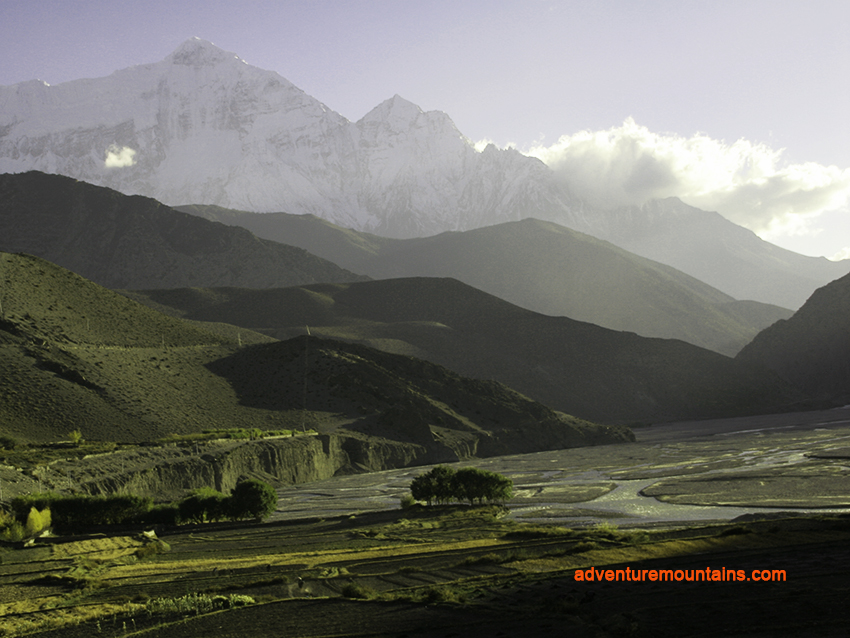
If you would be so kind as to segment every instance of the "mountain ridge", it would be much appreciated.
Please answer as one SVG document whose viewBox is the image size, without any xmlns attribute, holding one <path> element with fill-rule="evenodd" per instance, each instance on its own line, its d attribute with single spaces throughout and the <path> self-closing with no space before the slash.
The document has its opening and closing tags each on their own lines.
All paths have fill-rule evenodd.
<svg viewBox="0 0 850 638">
<path fill-rule="evenodd" d="M 0 253 L 0 281 L 3 285 L 0 306 L 0 434 L 26 441 L 61 441 L 72 429 L 79 429 L 86 438 L 114 442 L 145 442 L 175 434 L 198 433 L 205 429 L 301 430 L 305 423 L 327 437 L 336 437 L 350 458 L 349 472 L 362 460 L 378 456 L 388 443 L 397 450 L 389 461 L 402 466 L 498 454 L 633 440 L 628 428 L 597 425 L 556 412 L 497 382 L 466 379 L 435 364 L 329 339 L 302 337 L 282 342 L 231 325 L 229 334 L 157 312 L 38 257 Z M 376 458 L 370 469 L 387 469 L 387 459 Z"/>
<path fill-rule="evenodd" d="M 763 331 L 737 355 L 736 360 L 760 365 L 771 370 L 808 394 L 833 407 L 839 407 L 850 404 L 850 273 L 818 289 L 792 317 L 778 322 Z"/>
<path fill-rule="evenodd" d="M 262 236 L 292 243 L 376 279 L 395 277 L 454 277 L 467 284 L 525 308 L 550 315 L 566 316 L 612 329 L 631 331 L 646 337 L 678 338 L 732 357 L 762 329 L 779 319 L 791 317 L 791 311 L 755 302 L 749 303 L 745 314 L 732 297 L 669 266 L 634 255 L 610 243 L 549 222 L 529 218 L 465 231 L 448 232 L 427 238 L 391 239 L 341 228 L 315 217 L 230 211 L 218 207 L 188 206 L 177 209 L 210 219 L 243 226 Z"/>
<path fill-rule="evenodd" d="M 609 241 L 639 255 L 667 263 L 739 299 L 752 299 L 796 310 L 815 288 L 850 271 L 850 261 L 835 265 L 759 243 L 755 235 L 729 240 L 744 229 L 696 208 L 685 218 L 667 210 L 660 225 L 638 209 L 598 210 L 575 196 L 541 160 L 490 145 L 479 151 L 455 126 L 445 112 L 425 111 L 395 95 L 355 122 L 349 121 L 275 72 L 259 69 L 205 41 L 192 38 L 161 61 L 120 70 L 105 78 L 72 81 L 52 87 L 36 81 L 0 88 L 0 173 L 34 170 L 63 174 L 127 193 L 152 197 L 168 205 L 209 204 L 252 211 L 312 214 L 345 227 L 396 238 L 408 238 L 476 228 L 530 217 L 553 222 Z M 647 230 L 666 236 L 666 246 L 645 237 Z M 718 259 L 730 265 L 724 269 L 713 269 Z"/>
<path fill-rule="evenodd" d="M 135 300 L 183 318 L 235 324 L 282 340 L 305 334 L 307 325 L 312 335 L 358 343 L 431 361 L 467 377 L 497 380 L 552 408 L 597 422 L 624 423 L 701 418 L 787 410 L 800 405 L 806 398 L 768 371 L 677 340 L 647 338 L 561 317 L 553 317 L 526 310 L 451 278 L 414 277 L 339 284 L 318 284 L 285 289 L 245 290 L 241 289 L 132 291 L 125 293 Z"/>
<path fill-rule="evenodd" d="M 0 174 L 0 251 L 32 253 L 111 288 L 176 287 L 199 285 L 231 285 L 253 287 L 283 286 L 312 282 L 361 280 L 365 277 L 345 270 L 302 249 L 258 238 L 245 229 L 223 225 L 173 210 L 150 198 L 123 195 L 119 192 L 56 175 L 31 172 L 22 174 Z"/>
</svg>

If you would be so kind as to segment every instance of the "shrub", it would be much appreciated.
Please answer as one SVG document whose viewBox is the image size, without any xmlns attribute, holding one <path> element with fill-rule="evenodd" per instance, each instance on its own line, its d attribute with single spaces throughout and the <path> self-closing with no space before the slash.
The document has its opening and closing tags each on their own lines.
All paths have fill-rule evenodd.
<svg viewBox="0 0 850 638">
<path fill-rule="evenodd" d="M 28 514 L 25 525 L 25 531 L 27 536 L 34 536 L 43 530 L 50 527 L 51 523 L 51 510 L 48 508 L 39 511 L 33 506 Z"/>
<path fill-rule="evenodd" d="M 213 596 L 205 594 L 190 593 L 184 596 L 175 598 L 158 598 L 150 599 L 146 602 L 145 607 L 149 613 L 206 613 L 212 611 L 251 604 L 255 602 L 253 598 L 245 595 Z"/>
<path fill-rule="evenodd" d="M 13 542 L 20 541 L 24 539 L 26 535 L 24 526 L 17 521 L 13 521 L 13 522 L 0 531 L 0 539 Z"/>
<path fill-rule="evenodd" d="M 277 494 L 269 484 L 255 479 L 249 479 L 237 484 L 228 500 L 231 517 L 235 519 L 253 518 L 263 520 L 272 514 L 277 506 Z"/>
<path fill-rule="evenodd" d="M 0 438 L 0 449 L 4 449 L 10 451 L 14 450 L 20 444 L 17 440 L 10 436 L 2 435 Z"/>
<path fill-rule="evenodd" d="M 25 521 L 31 508 L 42 510 L 50 508 L 54 525 L 65 527 L 118 524 L 137 520 L 152 508 L 152 499 L 133 495 L 94 496 L 84 495 L 63 495 L 52 493 L 37 493 L 14 498 L 11 504 L 18 521 Z"/>
<path fill-rule="evenodd" d="M 133 521 L 137 523 L 151 525 L 176 525 L 180 522 L 179 503 L 166 503 L 152 506 L 150 510 L 144 513 Z"/>
<path fill-rule="evenodd" d="M 411 494 L 405 494 L 400 501 L 400 507 L 403 509 L 408 509 L 412 507 L 417 504 L 417 499 Z"/>
<path fill-rule="evenodd" d="M 84 441 L 81 431 L 79 429 L 75 429 L 68 433 L 69 440 L 75 447 L 79 447 Z"/>
<path fill-rule="evenodd" d="M 178 506 L 179 518 L 183 521 L 197 522 L 201 523 L 217 521 L 228 517 L 230 504 L 227 496 L 213 489 L 207 487 L 194 490 L 191 495 L 182 501 Z"/>
</svg>

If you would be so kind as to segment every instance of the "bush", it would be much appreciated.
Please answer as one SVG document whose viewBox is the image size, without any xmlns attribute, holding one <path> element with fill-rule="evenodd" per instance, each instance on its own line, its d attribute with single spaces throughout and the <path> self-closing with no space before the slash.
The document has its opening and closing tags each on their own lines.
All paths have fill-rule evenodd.
<svg viewBox="0 0 850 638">
<path fill-rule="evenodd" d="M 229 499 L 230 516 L 235 519 L 254 518 L 258 520 L 263 520 L 272 514 L 277 506 L 277 495 L 274 489 L 267 483 L 254 479 L 250 479 L 239 483 L 233 490 Z"/>
<path fill-rule="evenodd" d="M 158 598 L 150 599 L 146 602 L 145 607 L 149 613 L 206 613 L 217 610 L 254 604 L 255 600 L 247 595 L 213 596 L 206 594 L 190 593 L 178 598 Z"/>
<path fill-rule="evenodd" d="M 25 527 L 17 521 L 14 521 L 0 531 L 0 539 L 7 541 L 15 542 L 23 540 L 26 536 Z"/>
<path fill-rule="evenodd" d="M 25 525 L 25 531 L 27 536 L 34 536 L 43 530 L 49 528 L 51 524 L 51 511 L 48 507 L 38 512 L 33 506 L 28 514 Z"/>
<path fill-rule="evenodd" d="M 18 518 L 13 514 L 0 510 L 0 539 L 8 541 L 19 541 L 37 534 L 47 528 L 51 526 L 51 513 L 49 508 L 45 508 L 41 510 L 31 507 L 25 517 Z"/>
<path fill-rule="evenodd" d="M 141 524 L 152 525 L 176 525 L 180 522 L 179 503 L 166 503 L 152 506 L 150 510 L 135 518 L 133 522 Z"/>
<path fill-rule="evenodd" d="M 66 527 L 120 524 L 139 519 L 152 508 L 152 499 L 133 495 L 92 496 L 86 495 L 63 495 L 52 493 L 38 493 L 14 498 L 11 504 L 18 521 L 25 521 L 31 508 L 42 510 L 50 508 L 54 525 Z"/>
<path fill-rule="evenodd" d="M 229 499 L 222 493 L 207 487 L 196 490 L 179 504 L 178 509 L 180 520 L 184 521 L 201 523 L 218 521 L 228 517 L 230 504 Z"/>
<path fill-rule="evenodd" d="M 375 591 L 356 582 L 350 582 L 342 588 L 341 593 L 345 598 L 360 599 L 369 599 L 375 596 Z"/>
</svg>

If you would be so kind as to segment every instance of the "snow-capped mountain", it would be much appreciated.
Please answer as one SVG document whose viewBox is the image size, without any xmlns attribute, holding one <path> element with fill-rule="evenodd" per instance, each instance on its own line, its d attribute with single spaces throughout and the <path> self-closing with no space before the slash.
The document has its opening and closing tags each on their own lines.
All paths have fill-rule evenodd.
<svg viewBox="0 0 850 638">
<path fill-rule="evenodd" d="M 162 62 L 126 68 L 105 78 L 78 80 L 51 87 L 38 80 L 0 88 L 0 172 L 35 170 L 62 174 L 127 193 L 151 196 L 169 205 L 201 203 L 259 212 L 311 213 L 341 225 L 394 237 L 406 237 L 475 227 L 532 216 L 567 223 L 572 199 L 557 185 L 544 164 L 517 152 L 490 147 L 479 153 L 443 112 L 425 112 L 397 95 L 381 104 L 354 124 L 273 72 L 261 70 L 201 39 L 188 40 Z"/>
<path fill-rule="evenodd" d="M 343 227 L 401 239 L 429 235 L 449 230 L 466 230 L 534 217 L 605 239 L 635 253 L 669 264 L 734 296 L 796 308 L 818 287 L 846 273 L 850 265 L 801 256 L 771 245 L 716 214 L 690 208 L 675 200 L 616 210 L 600 210 L 574 197 L 541 160 L 490 145 L 479 152 L 444 112 L 425 111 L 396 95 L 353 123 L 273 72 L 260 69 L 202 39 L 192 38 L 160 62 L 126 68 L 101 79 L 83 79 L 52 86 L 36 80 L 0 88 L 0 173 L 35 170 L 65 175 L 126 193 L 146 195 L 169 205 L 208 204 L 254 212 L 310 213 Z"/>
</svg>

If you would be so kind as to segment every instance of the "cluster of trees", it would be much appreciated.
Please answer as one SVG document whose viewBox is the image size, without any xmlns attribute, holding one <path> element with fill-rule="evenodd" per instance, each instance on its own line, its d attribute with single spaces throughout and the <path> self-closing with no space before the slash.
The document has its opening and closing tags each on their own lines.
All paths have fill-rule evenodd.
<svg viewBox="0 0 850 638">
<path fill-rule="evenodd" d="M 26 516 L 25 520 L 19 520 L 13 514 L 0 510 L 0 540 L 9 541 L 19 541 L 37 534 L 43 530 L 51 526 L 51 512 L 48 507 L 40 511 L 33 507 Z"/>
<path fill-rule="evenodd" d="M 418 501 L 424 501 L 430 506 L 433 502 L 444 504 L 453 501 L 467 501 L 471 504 L 477 503 L 502 503 L 512 498 L 513 484 L 510 479 L 500 474 L 475 468 L 465 468 L 458 470 L 440 465 L 414 479 L 410 487 L 412 497 Z"/>
<path fill-rule="evenodd" d="M 252 479 L 238 483 L 229 496 L 210 488 L 203 488 L 196 490 L 188 497 L 178 504 L 179 519 L 186 522 L 210 522 L 224 520 L 256 519 L 263 520 L 276 510 L 277 496 L 273 488 L 262 481 Z"/>
<path fill-rule="evenodd" d="M 172 524 L 249 519 L 263 520 L 276 510 L 277 495 L 270 485 L 262 481 L 251 479 L 239 483 L 228 496 L 209 488 L 198 489 L 179 502 L 155 505 L 151 498 L 125 494 L 102 496 L 78 495 L 66 495 L 51 493 L 38 493 L 15 498 L 12 502 L 12 514 L 5 522 L 9 529 L 15 521 L 28 530 L 35 525 L 29 525 L 34 513 L 49 516 L 47 526 L 51 524 L 64 529 L 117 524 Z M 0 528 L 4 527 L 4 518 L 0 516 Z"/>
</svg>

